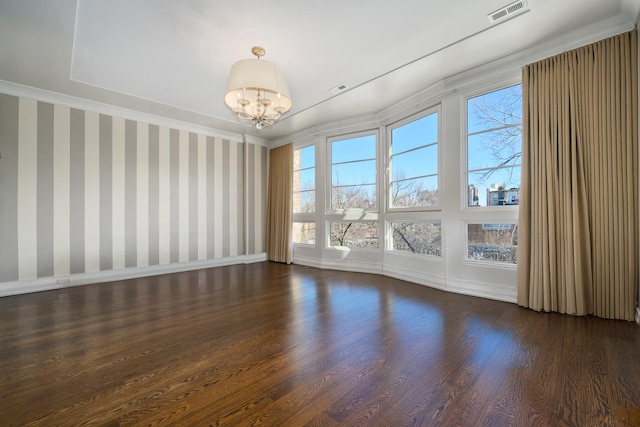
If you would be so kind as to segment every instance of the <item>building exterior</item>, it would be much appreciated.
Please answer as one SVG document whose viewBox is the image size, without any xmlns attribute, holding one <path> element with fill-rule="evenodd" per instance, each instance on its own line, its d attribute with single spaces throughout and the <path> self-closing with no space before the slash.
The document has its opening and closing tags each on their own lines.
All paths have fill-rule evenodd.
<svg viewBox="0 0 640 427">
<path fill-rule="evenodd" d="M 468 185 L 468 199 L 467 206 L 471 207 L 472 206 L 479 206 L 479 189 L 475 186 L 473 184 L 469 184 L 471 185 Z"/>
<path fill-rule="evenodd" d="M 507 189 L 505 185 L 496 186 L 495 184 L 492 184 L 490 188 L 487 189 L 487 206 L 519 205 L 520 195 L 520 188 L 511 188 Z"/>
</svg>

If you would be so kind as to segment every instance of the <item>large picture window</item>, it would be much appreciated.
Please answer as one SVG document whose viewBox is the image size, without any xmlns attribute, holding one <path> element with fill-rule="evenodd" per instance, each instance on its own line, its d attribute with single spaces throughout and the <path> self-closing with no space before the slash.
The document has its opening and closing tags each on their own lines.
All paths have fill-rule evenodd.
<svg viewBox="0 0 640 427">
<path fill-rule="evenodd" d="M 438 179 L 438 112 L 433 112 L 417 119 L 413 118 L 408 121 L 403 121 L 390 129 L 389 194 L 389 208 L 398 208 L 432 207 L 439 205 Z"/>
<path fill-rule="evenodd" d="M 519 204 L 520 195 L 522 130 L 522 85 L 515 85 L 503 89 L 472 98 L 467 100 L 467 206 L 511 206 Z"/>
<path fill-rule="evenodd" d="M 334 211 L 355 208 L 372 210 L 377 208 L 377 162 L 376 158 L 377 148 L 376 134 L 368 134 L 345 139 L 330 140 L 331 162 L 331 180 L 330 209 Z"/>
</svg>

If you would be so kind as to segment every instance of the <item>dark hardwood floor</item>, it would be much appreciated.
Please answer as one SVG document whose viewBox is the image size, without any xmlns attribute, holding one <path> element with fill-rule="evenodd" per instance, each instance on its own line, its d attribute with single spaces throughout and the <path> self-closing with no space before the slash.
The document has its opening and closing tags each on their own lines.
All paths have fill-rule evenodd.
<svg viewBox="0 0 640 427">
<path fill-rule="evenodd" d="M 380 276 L 324 270 L 271 263 L 258 263 L 0 298 L 0 425 L 119 425 L 410 426 L 640 426 L 640 326 L 635 323 L 537 313 L 506 303 L 448 293 Z"/>
</svg>

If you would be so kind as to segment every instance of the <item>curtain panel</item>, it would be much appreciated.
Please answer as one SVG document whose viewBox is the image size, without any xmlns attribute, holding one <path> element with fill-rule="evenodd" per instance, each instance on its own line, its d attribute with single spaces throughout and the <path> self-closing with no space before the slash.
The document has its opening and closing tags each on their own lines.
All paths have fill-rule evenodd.
<svg viewBox="0 0 640 427">
<path fill-rule="evenodd" d="M 523 146 L 518 266 L 518 304 L 539 311 L 550 311 L 578 315 L 594 315 L 605 318 L 633 320 L 638 292 L 638 84 L 637 29 L 525 66 L 523 70 Z"/>
<path fill-rule="evenodd" d="M 269 260 L 288 264 L 292 262 L 291 240 L 292 226 L 293 172 L 293 144 L 289 144 L 272 149 L 269 158 L 269 174 L 268 187 L 267 210 L 266 251 Z"/>
</svg>

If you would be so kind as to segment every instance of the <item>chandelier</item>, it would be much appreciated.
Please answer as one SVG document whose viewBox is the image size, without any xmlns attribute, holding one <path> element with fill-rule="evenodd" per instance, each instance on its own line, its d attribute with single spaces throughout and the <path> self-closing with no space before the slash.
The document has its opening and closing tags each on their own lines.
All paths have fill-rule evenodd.
<svg viewBox="0 0 640 427">
<path fill-rule="evenodd" d="M 235 63 L 231 68 L 224 100 L 226 104 L 236 115 L 238 119 L 251 122 L 258 130 L 271 125 L 290 109 L 292 105 L 287 84 L 282 71 L 277 65 L 259 58 L 265 55 L 265 50 L 261 47 L 253 47 L 251 51 L 257 58 L 241 60 Z"/>
</svg>

